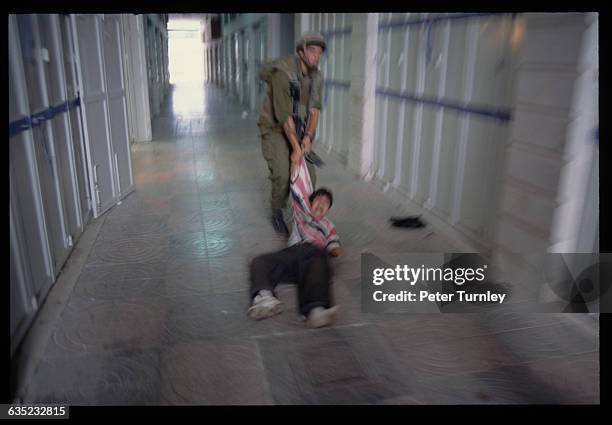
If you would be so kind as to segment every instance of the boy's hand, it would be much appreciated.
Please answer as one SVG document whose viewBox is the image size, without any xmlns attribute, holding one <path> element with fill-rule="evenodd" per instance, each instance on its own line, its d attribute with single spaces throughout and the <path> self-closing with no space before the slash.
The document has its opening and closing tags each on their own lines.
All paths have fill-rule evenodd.
<svg viewBox="0 0 612 425">
<path fill-rule="evenodd" d="M 330 252 L 331 256 L 334 257 L 338 257 L 343 256 L 345 252 L 343 248 L 341 247 L 334 247 Z"/>
<path fill-rule="evenodd" d="M 294 164 L 295 166 L 299 165 L 300 160 L 303 154 L 303 151 L 301 147 L 297 146 L 295 147 L 294 147 L 291 153 L 290 159 L 292 166 L 292 168 Z"/>
</svg>

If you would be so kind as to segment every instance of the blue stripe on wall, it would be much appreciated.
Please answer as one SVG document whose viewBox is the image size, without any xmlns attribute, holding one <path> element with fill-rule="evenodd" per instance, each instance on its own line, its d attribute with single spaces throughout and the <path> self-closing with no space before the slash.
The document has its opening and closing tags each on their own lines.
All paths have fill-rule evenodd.
<svg viewBox="0 0 612 425">
<path fill-rule="evenodd" d="M 466 103 L 455 102 L 441 99 L 437 99 L 406 93 L 397 92 L 378 88 L 375 93 L 385 96 L 397 99 L 426 104 L 432 106 L 446 108 L 466 113 L 475 114 L 492 118 L 503 121 L 510 121 L 512 118 L 510 109 L 494 108 Z"/>
<path fill-rule="evenodd" d="M 9 139 L 22 132 L 38 126 L 41 122 L 49 120 L 60 114 L 67 112 L 79 106 L 80 106 L 80 99 L 78 96 L 77 98 L 67 101 L 55 106 L 50 107 L 43 111 L 41 111 L 13 122 L 9 123 Z"/>
<path fill-rule="evenodd" d="M 449 21 L 472 19 L 486 17 L 496 18 L 499 17 L 507 17 L 511 15 L 507 13 L 474 13 L 468 14 L 456 13 L 449 16 L 440 16 L 428 18 L 422 18 L 411 20 L 391 22 L 385 23 L 378 26 L 379 31 L 423 24 L 432 25 L 443 23 Z"/>
</svg>

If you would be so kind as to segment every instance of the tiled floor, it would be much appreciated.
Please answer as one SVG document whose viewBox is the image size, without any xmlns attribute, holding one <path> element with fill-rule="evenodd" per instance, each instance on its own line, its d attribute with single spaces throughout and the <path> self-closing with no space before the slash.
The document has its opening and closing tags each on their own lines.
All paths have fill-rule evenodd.
<svg viewBox="0 0 612 425">
<path fill-rule="evenodd" d="M 154 125 L 154 142 L 133 145 L 135 192 L 105 215 L 102 228 L 26 392 L 26 401 L 100 405 L 323 404 L 515 403 L 599 403 L 598 322 L 586 319 L 586 330 L 563 315 L 488 315 L 484 314 L 380 315 L 362 313 L 360 299 L 360 254 L 365 248 L 372 252 L 446 252 L 458 249 L 434 228 L 411 230 L 390 228 L 386 220 L 399 209 L 375 187 L 356 179 L 332 157 L 326 157 L 328 165 L 319 171 L 318 183 L 331 187 L 337 196 L 330 214 L 349 253 L 335 262 L 335 297 L 342 310 L 334 327 L 308 331 L 295 313 L 295 290 L 289 285 L 278 291 L 287 308 L 282 315 L 256 323 L 246 317 L 249 260 L 255 255 L 285 247 L 286 240 L 276 235 L 268 221 L 268 182 L 253 115 L 241 118 L 242 111 L 214 87 L 185 86 L 176 88 Z"/>
</svg>

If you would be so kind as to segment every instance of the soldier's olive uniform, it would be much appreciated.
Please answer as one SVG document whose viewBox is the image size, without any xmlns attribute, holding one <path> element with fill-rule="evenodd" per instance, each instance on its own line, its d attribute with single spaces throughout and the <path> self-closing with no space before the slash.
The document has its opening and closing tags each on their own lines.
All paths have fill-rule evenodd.
<svg viewBox="0 0 612 425">
<path fill-rule="evenodd" d="M 290 91 L 290 81 L 298 81 L 300 86 L 300 100 L 299 113 L 302 120 L 306 119 L 307 111 L 311 108 L 322 110 L 322 94 L 323 80 L 319 70 L 313 71 L 308 75 L 302 75 L 299 65 L 299 57 L 295 54 L 268 62 L 262 68 L 259 77 L 267 83 L 266 93 L 263 100 L 258 121 L 262 143 L 262 153 L 267 162 L 272 186 L 271 199 L 271 207 L 275 209 L 284 208 L 289 194 L 289 182 L 291 145 L 284 133 L 282 125 L 293 112 L 293 101 Z M 309 173 L 314 187 L 316 183 L 316 175 L 314 166 L 308 162 Z"/>
</svg>

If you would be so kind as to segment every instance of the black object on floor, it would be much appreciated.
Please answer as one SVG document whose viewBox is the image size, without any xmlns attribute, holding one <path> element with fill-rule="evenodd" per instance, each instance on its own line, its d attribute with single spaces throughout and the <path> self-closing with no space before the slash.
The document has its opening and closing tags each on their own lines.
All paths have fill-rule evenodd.
<svg viewBox="0 0 612 425">
<path fill-rule="evenodd" d="M 420 228 L 425 226 L 425 224 L 420 218 L 420 216 L 409 216 L 407 217 L 391 217 L 390 220 L 393 226 L 397 227 L 414 228 Z"/>
</svg>

